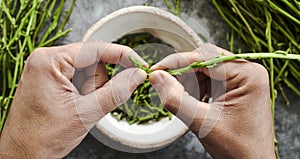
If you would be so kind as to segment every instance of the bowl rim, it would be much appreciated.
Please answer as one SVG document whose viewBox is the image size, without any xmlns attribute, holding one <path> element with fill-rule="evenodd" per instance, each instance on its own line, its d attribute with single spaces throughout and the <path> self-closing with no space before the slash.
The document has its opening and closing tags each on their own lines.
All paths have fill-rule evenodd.
<svg viewBox="0 0 300 159">
<path fill-rule="evenodd" d="M 87 31 L 82 39 L 82 41 L 86 41 L 91 37 L 92 37 L 99 27 L 103 25 L 112 19 L 118 18 L 118 17 L 126 14 L 135 13 L 146 13 L 160 16 L 161 17 L 172 22 L 176 25 L 181 27 L 181 29 L 191 37 L 193 41 L 194 47 L 196 48 L 203 44 L 204 42 L 193 30 L 191 27 L 186 24 L 183 20 L 169 12 L 159 8 L 150 6 L 144 6 L 136 5 L 138 6 L 133 6 L 122 8 L 111 13 L 102 18 L 92 25 Z"/>
<path fill-rule="evenodd" d="M 204 42 L 183 20 L 169 12 L 162 9 L 156 7 L 146 6 L 131 6 L 129 7 L 123 8 L 115 11 L 102 18 L 90 27 L 83 37 L 82 41 L 86 41 L 90 39 L 94 34 L 97 30 L 97 29 L 111 20 L 123 15 L 133 13 L 146 13 L 155 15 L 170 21 L 181 28 L 187 35 L 191 37 L 192 41 L 192 45 L 196 48 L 203 44 Z M 128 146 L 135 149 L 152 149 L 154 150 L 164 146 L 166 146 L 174 141 L 189 131 L 188 126 L 184 129 L 179 130 L 176 136 L 173 135 L 172 137 L 168 138 L 165 139 L 164 142 L 159 142 L 151 144 L 142 143 L 144 144 L 137 143 L 133 143 L 128 140 L 124 141 L 118 137 L 114 136 L 114 137 L 100 124 L 99 124 L 101 120 L 110 114 L 108 114 L 102 118 L 96 125 L 96 128 L 113 141 L 125 146 Z M 174 114 L 173 117 L 180 121 Z"/>
</svg>

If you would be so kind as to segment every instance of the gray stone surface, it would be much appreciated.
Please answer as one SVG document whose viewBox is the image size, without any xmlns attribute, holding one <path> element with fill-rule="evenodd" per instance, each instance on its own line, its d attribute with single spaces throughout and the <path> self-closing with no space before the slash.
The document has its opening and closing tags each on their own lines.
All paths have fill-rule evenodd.
<svg viewBox="0 0 300 159">
<path fill-rule="evenodd" d="M 141 154 L 133 154 L 121 152 L 110 148 L 102 144 L 89 135 L 83 140 L 81 144 L 68 155 L 66 159 L 125 159 L 151 159 L 158 158 L 169 159 L 178 158 L 176 159 L 197 158 L 206 159 L 210 158 L 196 138 L 190 131 L 172 144 L 160 150 L 153 152 Z M 146 2 L 150 2 L 151 6 L 156 6 L 162 8 L 166 8 L 162 0 L 92 0 L 82 1 L 78 0 L 75 7 L 67 27 L 72 27 L 74 30 L 63 40 L 59 43 L 65 44 L 80 41 L 87 30 L 92 24 L 106 15 L 116 10 L 127 6 L 138 5 L 142 5 Z M 286 159 L 300 159 L 300 100 L 296 95 L 289 91 L 286 91 L 291 101 L 291 105 L 288 107 L 284 105 L 282 98 L 279 97 L 277 101 L 276 114 L 276 128 L 279 144 L 279 150 L 281 158 Z M 222 20 L 215 9 L 210 3 L 209 0 L 182 0 L 182 12 L 186 15 L 191 17 L 201 24 L 209 33 L 217 45 L 228 49 L 226 38 L 225 38 L 229 28 Z"/>
</svg>

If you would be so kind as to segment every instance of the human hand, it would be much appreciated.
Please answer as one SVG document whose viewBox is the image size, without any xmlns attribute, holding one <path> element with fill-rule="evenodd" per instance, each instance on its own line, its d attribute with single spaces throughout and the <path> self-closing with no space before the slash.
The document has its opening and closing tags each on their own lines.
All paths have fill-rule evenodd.
<svg viewBox="0 0 300 159">
<path fill-rule="evenodd" d="M 270 103 L 269 86 L 268 74 L 265 68 L 258 64 L 244 60 L 237 60 L 225 62 L 213 68 L 208 69 L 204 68 L 195 69 L 193 73 L 190 72 L 186 77 L 178 77 L 179 80 L 171 76 L 166 72 L 160 70 L 181 68 L 197 61 L 206 61 L 223 53 L 227 55 L 233 54 L 225 50 L 210 44 L 204 44 L 197 51 L 170 55 L 155 65 L 151 67 L 150 81 L 154 88 L 158 92 L 161 101 L 166 108 L 182 120 L 197 136 L 208 152 L 215 158 L 275 158 L 274 151 L 273 137 L 272 118 Z M 210 104 L 206 102 L 211 96 L 213 100 Z M 178 81 L 187 81 L 182 84 Z M 195 75 L 193 79 L 191 75 Z"/>
<path fill-rule="evenodd" d="M 141 62 L 146 66 L 147 64 L 131 49 L 124 46 L 94 41 L 96 42 L 81 42 L 58 47 L 42 48 L 35 50 L 30 56 L 27 61 L 21 78 L 6 122 L 0 140 L 0 158 L 62 158 L 78 145 L 92 127 L 106 114 L 126 101 L 138 85 L 144 81 L 146 77 L 146 73 L 136 68 L 129 68 L 121 72 L 110 80 L 108 80 L 104 63 L 118 63 L 124 66 L 131 67 L 132 65 L 127 56 L 132 56 Z"/>
</svg>

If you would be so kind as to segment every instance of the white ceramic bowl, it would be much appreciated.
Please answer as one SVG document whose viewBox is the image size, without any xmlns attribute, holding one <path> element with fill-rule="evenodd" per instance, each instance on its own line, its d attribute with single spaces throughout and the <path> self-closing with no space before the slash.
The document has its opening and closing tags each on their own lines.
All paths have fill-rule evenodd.
<svg viewBox="0 0 300 159">
<path fill-rule="evenodd" d="M 179 18 L 168 12 L 155 7 L 137 6 L 124 8 L 110 14 L 96 23 L 88 30 L 83 39 L 83 41 L 94 39 L 99 39 L 111 42 L 116 40 L 127 34 L 143 32 L 148 32 L 174 47 L 176 51 L 184 52 L 185 51 L 191 51 L 204 43 L 190 27 Z M 155 150 L 171 143 L 188 131 L 186 125 L 173 115 L 172 121 L 167 118 L 150 124 L 130 125 L 125 121 L 121 121 L 119 122 L 109 114 L 108 114 L 97 123 L 96 127 L 91 132 L 95 137 L 105 144 L 118 150 L 130 152 L 143 152 Z"/>
</svg>

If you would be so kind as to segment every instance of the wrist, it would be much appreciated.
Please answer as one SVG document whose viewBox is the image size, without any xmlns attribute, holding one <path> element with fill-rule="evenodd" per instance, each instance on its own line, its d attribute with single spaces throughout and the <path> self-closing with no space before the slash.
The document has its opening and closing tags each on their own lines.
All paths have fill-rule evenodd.
<svg viewBox="0 0 300 159">
<path fill-rule="evenodd" d="M 8 136 L 10 135 L 5 135 L 5 132 L 3 132 L 0 139 L 0 159 L 4 158 L 7 159 L 16 159 L 27 158 L 38 159 L 45 158 L 49 159 L 58 157 L 54 157 L 55 153 L 52 153 L 51 149 L 44 146 L 29 139 L 22 138 L 21 136 L 16 137 Z"/>
<path fill-rule="evenodd" d="M 41 158 L 45 158 L 45 153 L 43 154 L 41 150 L 41 145 L 36 143 L 31 137 L 26 138 L 24 133 L 20 133 L 18 128 L 16 127 L 10 127 L 10 124 L 8 120 L 7 120 L 0 138 L 0 158 L 8 158 L 6 159 L 15 158 Z"/>
<path fill-rule="evenodd" d="M 5 129 L 4 128 L 0 138 L 0 158 L 8 158 L 6 159 L 15 158 L 25 158 L 23 157 L 30 158 L 35 158 L 33 153 L 23 141 L 19 139 L 14 137 L 15 135 L 12 134 L 10 135 L 6 133 Z"/>
<path fill-rule="evenodd" d="M 217 144 L 206 144 L 208 143 L 212 143 L 211 141 L 209 142 L 204 142 L 200 138 L 200 142 L 202 143 L 206 150 L 213 158 L 218 159 L 224 159 L 222 158 L 230 159 L 251 158 L 257 158 L 272 159 L 276 159 L 273 143 L 269 144 L 252 143 L 254 142 L 247 140 L 239 140 L 238 142 L 234 142 L 234 139 L 228 140 L 224 144 L 223 140 L 221 141 Z"/>
</svg>

